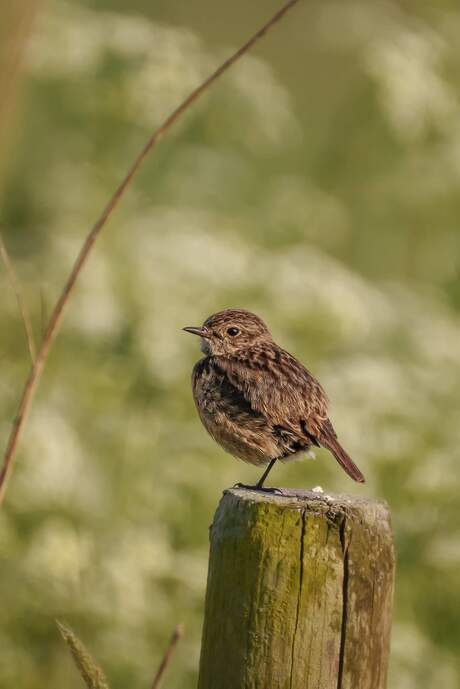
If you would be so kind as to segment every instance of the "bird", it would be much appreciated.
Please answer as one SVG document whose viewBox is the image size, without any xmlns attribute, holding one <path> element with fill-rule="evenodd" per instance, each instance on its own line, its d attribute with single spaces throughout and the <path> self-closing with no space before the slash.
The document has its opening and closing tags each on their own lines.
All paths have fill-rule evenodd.
<svg viewBox="0 0 460 689">
<path fill-rule="evenodd" d="M 204 356 L 195 364 L 192 374 L 193 395 L 199 416 L 205 428 L 215 441 L 228 453 L 250 464 L 267 467 L 258 482 L 253 486 L 236 485 L 263 490 L 265 479 L 277 461 L 286 462 L 317 447 L 323 447 L 330 451 L 344 471 L 356 482 L 364 483 L 364 476 L 340 443 L 328 415 L 328 399 L 321 385 L 304 365 L 276 343 L 264 321 L 255 314 L 243 309 L 230 308 L 209 316 L 200 327 L 187 326 L 182 330 L 200 337 L 201 351 Z"/>
</svg>

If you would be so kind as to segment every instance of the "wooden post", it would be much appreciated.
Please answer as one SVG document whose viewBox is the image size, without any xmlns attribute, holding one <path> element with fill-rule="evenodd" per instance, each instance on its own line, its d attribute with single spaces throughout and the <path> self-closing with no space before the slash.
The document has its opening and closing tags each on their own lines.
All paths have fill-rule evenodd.
<svg viewBox="0 0 460 689">
<path fill-rule="evenodd" d="M 211 544 L 198 689 L 385 689 L 387 671 L 394 576 L 394 553 L 388 508 L 383 503 L 351 497 L 311 492 L 282 490 L 280 494 L 242 489 L 225 490 L 210 530 Z"/>
</svg>

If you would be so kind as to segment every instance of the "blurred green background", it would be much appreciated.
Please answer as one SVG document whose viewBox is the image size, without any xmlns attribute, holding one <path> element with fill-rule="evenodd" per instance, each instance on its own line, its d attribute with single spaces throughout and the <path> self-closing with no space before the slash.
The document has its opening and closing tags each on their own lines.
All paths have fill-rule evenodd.
<svg viewBox="0 0 460 689">
<path fill-rule="evenodd" d="M 57 617 L 75 629 L 106 670 L 113 689 L 148 687 L 174 625 L 183 620 L 187 631 L 163 685 L 169 689 L 193 689 L 196 679 L 207 562 L 208 528 L 222 489 L 238 481 L 253 481 L 260 472 L 223 454 L 201 428 L 192 401 L 188 375 L 199 354 L 197 342 L 179 330 L 184 325 L 199 325 L 210 313 L 232 305 L 254 310 L 268 321 L 278 341 L 307 364 L 330 393 L 334 425 L 368 480 L 363 489 L 354 485 L 324 450 L 315 461 L 276 467 L 270 480 L 282 486 L 312 486 L 387 499 L 392 510 L 398 565 L 389 688 L 394 689 L 456 689 L 460 682 L 460 456 L 460 10 L 457 1 L 373 2 L 303 2 L 189 113 L 149 159 L 100 241 L 72 302 L 36 399 L 0 522 L 0 687 L 34 689 L 82 686 L 53 623 Z M 3 151 L 1 229 L 20 278 L 38 338 L 84 236 L 151 130 L 187 93 L 279 6 L 279 2 L 160 2 L 107 0 L 40 4 L 27 54 L 22 89 Z M 0 273 L 0 431 L 5 443 L 29 361 L 14 296 L 2 269 Z"/>
</svg>

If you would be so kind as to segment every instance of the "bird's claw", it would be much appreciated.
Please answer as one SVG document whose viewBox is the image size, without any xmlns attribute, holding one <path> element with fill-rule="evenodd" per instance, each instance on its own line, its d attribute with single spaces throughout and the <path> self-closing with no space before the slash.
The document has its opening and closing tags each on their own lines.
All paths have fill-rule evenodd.
<svg viewBox="0 0 460 689">
<path fill-rule="evenodd" d="M 253 485 L 250 485 L 238 482 L 239 483 L 234 484 L 232 488 L 237 488 L 263 492 L 272 493 L 277 493 L 282 495 L 282 491 L 279 489 L 274 487 L 272 488 L 261 486 L 257 484 Z"/>
</svg>

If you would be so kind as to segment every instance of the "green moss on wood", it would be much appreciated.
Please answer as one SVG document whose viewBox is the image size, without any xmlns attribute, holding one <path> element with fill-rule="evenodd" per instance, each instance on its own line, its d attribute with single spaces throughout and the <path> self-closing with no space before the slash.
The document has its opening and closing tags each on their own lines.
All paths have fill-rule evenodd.
<svg viewBox="0 0 460 689">
<path fill-rule="evenodd" d="M 211 530 L 211 546 L 199 682 L 199 689 L 284 689 L 381 689 L 385 686 L 391 613 L 394 559 L 388 512 L 383 504 L 339 496 L 327 498 L 313 493 L 294 493 L 281 496 L 237 489 L 225 492 L 218 508 Z"/>
</svg>

